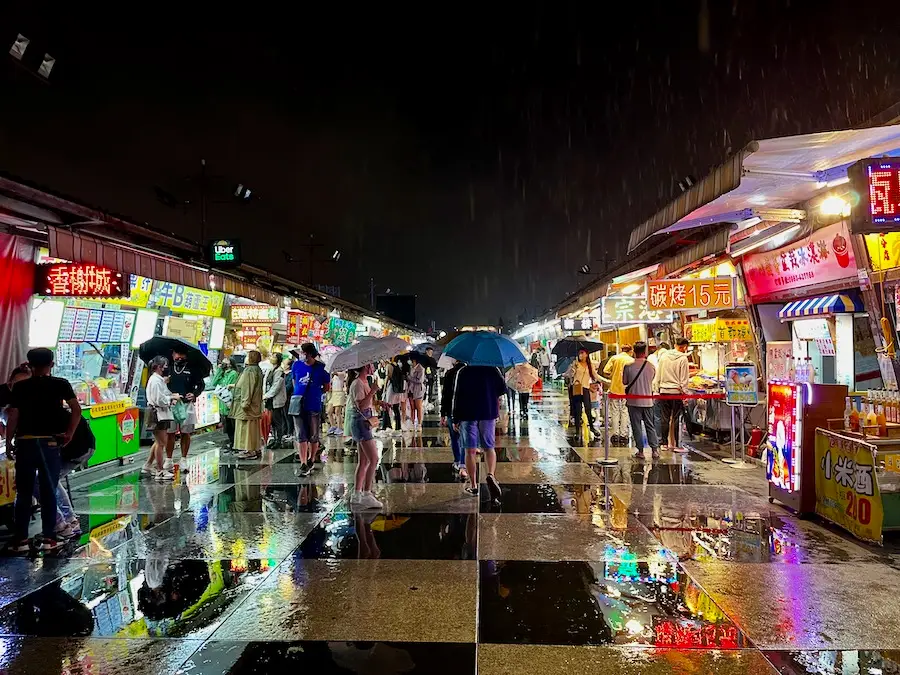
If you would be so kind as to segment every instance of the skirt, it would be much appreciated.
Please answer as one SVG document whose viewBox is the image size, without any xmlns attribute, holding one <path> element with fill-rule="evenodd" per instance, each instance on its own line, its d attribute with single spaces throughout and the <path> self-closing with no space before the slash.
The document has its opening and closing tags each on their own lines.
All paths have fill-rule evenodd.
<svg viewBox="0 0 900 675">
<path fill-rule="evenodd" d="M 235 438 L 233 446 L 234 450 L 239 450 L 255 452 L 261 448 L 261 436 L 260 419 L 256 419 L 244 420 L 241 419 L 235 420 Z"/>
<path fill-rule="evenodd" d="M 402 403 L 406 400 L 407 396 L 406 392 L 395 393 L 390 383 L 387 386 L 384 401 L 392 405 L 397 405 Z"/>
</svg>

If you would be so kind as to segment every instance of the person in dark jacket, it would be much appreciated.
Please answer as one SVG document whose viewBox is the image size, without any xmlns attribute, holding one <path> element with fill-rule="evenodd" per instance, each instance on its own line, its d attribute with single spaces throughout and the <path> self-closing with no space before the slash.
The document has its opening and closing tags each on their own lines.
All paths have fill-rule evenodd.
<svg viewBox="0 0 900 675">
<path fill-rule="evenodd" d="M 480 448 L 484 450 L 487 470 L 486 483 L 493 498 L 498 500 L 501 495 L 500 487 L 494 475 L 496 465 L 495 436 L 496 421 L 499 415 L 499 398 L 506 394 L 506 384 L 499 368 L 484 366 L 463 366 L 456 375 L 452 407 L 452 419 L 460 434 L 463 446 L 466 452 L 466 466 L 469 477 L 470 485 L 465 489 L 472 495 L 478 495 L 476 452 Z"/>
<path fill-rule="evenodd" d="M 174 464 L 173 459 L 176 437 L 180 434 L 181 463 L 185 465 L 181 467 L 182 472 L 187 471 L 186 463 L 191 443 L 191 437 L 195 430 L 196 418 L 195 399 L 205 390 L 205 378 L 198 372 L 192 371 L 186 353 L 173 350 L 168 388 L 174 394 L 179 394 L 187 406 L 187 417 L 183 423 L 174 425 L 174 430 L 168 437 L 164 470 L 172 472 Z"/>
<path fill-rule="evenodd" d="M 457 361 L 444 375 L 441 400 L 441 425 L 447 427 L 449 432 L 454 461 L 453 466 L 463 481 L 469 477 L 465 464 L 465 458 L 461 445 L 459 431 L 455 428 L 452 411 L 456 377 L 459 371 L 463 368 L 464 364 Z"/>
</svg>

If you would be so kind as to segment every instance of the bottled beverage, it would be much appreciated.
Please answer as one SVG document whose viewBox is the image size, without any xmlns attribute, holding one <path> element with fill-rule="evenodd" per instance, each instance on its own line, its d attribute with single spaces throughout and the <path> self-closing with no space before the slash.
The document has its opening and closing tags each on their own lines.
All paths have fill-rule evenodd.
<svg viewBox="0 0 900 675">
<path fill-rule="evenodd" d="M 872 392 L 870 391 L 870 397 L 866 405 L 865 426 L 869 427 L 873 427 L 877 426 L 877 416 L 874 410 L 874 405 L 873 405 L 871 396 Z"/>
<path fill-rule="evenodd" d="M 889 410 L 888 421 L 892 423 L 896 423 L 900 420 L 898 420 L 898 409 L 896 392 L 890 391 L 888 393 L 888 404 Z"/>
<path fill-rule="evenodd" d="M 849 416 L 849 428 L 851 431 L 858 432 L 860 431 L 860 414 L 855 403 L 856 402 L 851 402 L 851 408 Z"/>
<path fill-rule="evenodd" d="M 876 418 L 878 426 L 878 436 L 887 437 L 887 424 L 885 412 L 885 407 L 880 395 L 879 393 L 878 402 L 876 409 Z"/>
<path fill-rule="evenodd" d="M 852 406 L 850 397 L 846 397 L 845 403 L 844 418 L 844 422 L 843 427 L 845 431 L 851 429 L 851 422 Z"/>
</svg>

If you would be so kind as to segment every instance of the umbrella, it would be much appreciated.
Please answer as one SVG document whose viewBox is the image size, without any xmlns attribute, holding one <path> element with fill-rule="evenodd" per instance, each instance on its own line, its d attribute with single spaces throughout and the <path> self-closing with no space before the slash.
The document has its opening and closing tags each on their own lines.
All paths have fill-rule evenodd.
<svg viewBox="0 0 900 675">
<path fill-rule="evenodd" d="M 353 369 L 385 359 L 389 359 L 405 352 L 409 349 L 408 343 L 398 337 L 383 337 L 363 341 L 349 347 L 336 356 L 330 364 L 330 372 Z"/>
<path fill-rule="evenodd" d="M 572 357 L 576 357 L 579 351 L 583 349 L 589 353 L 593 353 L 603 349 L 604 343 L 571 337 L 565 337 L 556 343 L 551 352 L 559 358 Z"/>
<path fill-rule="evenodd" d="M 444 354 L 473 366 L 488 366 L 504 368 L 527 361 L 518 344 L 507 336 L 489 331 L 471 331 L 462 333 L 449 343 L 444 350 Z"/>
<path fill-rule="evenodd" d="M 439 369 L 448 370 L 452 368 L 457 362 L 457 360 L 443 353 L 437 362 L 437 366 Z"/>
<path fill-rule="evenodd" d="M 540 379 L 537 369 L 527 363 L 521 363 L 507 370 L 505 379 L 508 386 L 517 392 L 521 393 L 530 392 L 535 383 Z"/>
<path fill-rule="evenodd" d="M 191 371 L 199 373 L 201 377 L 208 377 L 213 369 L 210 361 L 196 345 L 180 338 L 157 336 L 142 343 L 139 348 L 139 356 L 144 363 L 148 363 L 153 358 L 157 356 L 165 356 L 171 363 L 173 350 L 186 354 Z"/>
<path fill-rule="evenodd" d="M 567 371 L 569 367 L 574 361 L 576 357 L 563 357 L 557 359 L 556 366 L 556 371 L 558 375 L 562 375 Z"/>
<path fill-rule="evenodd" d="M 414 351 L 409 353 L 410 360 L 420 363 L 423 367 L 432 369 L 432 371 L 436 370 L 438 366 L 437 361 L 432 357 L 430 357 L 423 353 Z"/>
<path fill-rule="evenodd" d="M 454 339 L 463 333 L 460 331 L 450 331 L 442 338 L 437 339 L 434 344 L 438 347 L 444 348 Z"/>
</svg>

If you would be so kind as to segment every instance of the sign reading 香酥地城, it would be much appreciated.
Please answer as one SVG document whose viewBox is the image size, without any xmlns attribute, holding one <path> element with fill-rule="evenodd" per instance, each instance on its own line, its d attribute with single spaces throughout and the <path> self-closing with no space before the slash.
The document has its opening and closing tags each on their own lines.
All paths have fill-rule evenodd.
<svg viewBox="0 0 900 675">
<path fill-rule="evenodd" d="M 235 267 L 241 265 L 240 241 L 232 239 L 221 239 L 210 242 L 208 255 L 210 263 L 217 267 Z"/>
<path fill-rule="evenodd" d="M 646 282 L 648 305 L 649 310 L 665 310 L 688 311 L 733 309 L 736 304 L 736 279 L 732 277 L 716 277 L 705 279 L 682 279 L 654 280 Z"/>
<path fill-rule="evenodd" d="M 601 318 L 602 324 L 666 323 L 672 323 L 674 314 L 669 310 L 654 310 L 649 308 L 646 296 L 636 296 L 610 296 L 603 298 L 601 308 Z"/>
<path fill-rule="evenodd" d="M 129 295 L 130 287 L 122 273 L 116 270 L 103 266 L 90 263 L 48 263 L 36 265 L 34 285 L 36 294 L 52 297 L 79 297 L 88 298 L 123 297 Z"/>
<path fill-rule="evenodd" d="M 203 290 L 168 282 L 155 282 L 151 300 L 153 304 L 186 314 L 193 314 L 216 317 L 221 316 L 224 306 L 225 294 L 220 292 Z"/>
<path fill-rule="evenodd" d="M 754 298 L 786 290 L 850 279 L 857 279 L 857 266 L 846 225 L 841 222 L 817 230 L 806 237 L 790 245 L 768 252 L 745 255 L 743 259 L 744 278 L 748 294 Z M 851 285 L 857 286 L 858 282 Z"/>
<path fill-rule="evenodd" d="M 816 513 L 846 529 L 860 539 L 880 544 L 883 542 L 882 528 L 884 519 L 884 512 L 875 467 L 875 447 L 858 439 L 817 428 L 815 440 L 816 474 L 815 478 L 816 498 Z"/>
<path fill-rule="evenodd" d="M 752 363 L 732 363 L 725 366 L 725 382 L 726 404 L 733 406 L 756 406 L 759 402 L 756 365 Z"/>
<path fill-rule="evenodd" d="M 232 322 L 246 324 L 271 324 L 280 322 L 280 311 L 278 307 L 261 304 L 233 304 L 230 308 Z"/>
</svg>

